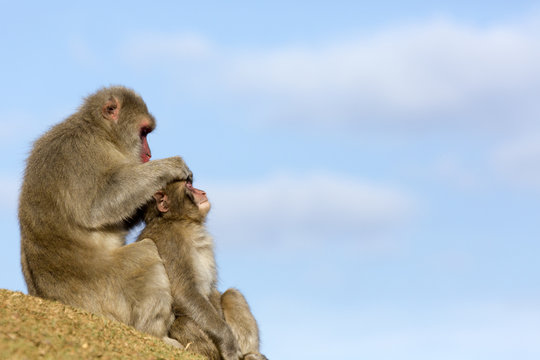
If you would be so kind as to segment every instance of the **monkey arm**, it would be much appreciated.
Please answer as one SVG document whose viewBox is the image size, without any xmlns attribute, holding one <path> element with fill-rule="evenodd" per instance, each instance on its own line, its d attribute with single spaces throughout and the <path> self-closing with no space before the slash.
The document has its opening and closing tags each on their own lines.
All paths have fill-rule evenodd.
<svg viewBox="0 0 540 360">
<path fill-rule="evenodd" d="M 84 225 L 93 228 L 121 222 L 127 220 L 143 205 L 150 199 L 154 193 L 162 188 L 168 183 L 175 180 L 183 180 L 193 177 L 191 172 L 181 157 L 174 157 L 133 165 L 126 165 L 116 168 L 106 176 L 106 180 L 101 185 L 90 207 L 90 213 Z"/>
<path fill-rule="evenodd" d="M 216 302 L 214 306 L 206 296 L 202 294 L 198 285 L 199 281 L 193 270 L 191 243 L 183 238 L 182 232 L 178 229 L 170 229 L 167 233 L 157 237 L 154 240 L 165 266 L 166 271 L 169 276 L 173 301 L 173 311 L 177 316 L 181 315 L 190 317 L 210 338 L 219 349 L 224 359 L 228 360 L 233 359 L 237 360 L 242 353 L 232 331 L 221 314 L 215 307 L 220 305 L 213 298 L 218 291 L 213 288 L 210 297 Z M 152 231 L 149 228 L 149 237 Z"/>
<path fill-rule="evenodd" d="M 241 356 L 241 351 L 232 331 L 225 321 L 216 310 L 210 302 L 210 301 L 194 288 L 189 291 L 183 292 L 188 295 L 173 293 L 173 309 L 191 317 L 200 327 L 214 342 L 218 347 L 225 358 L 237 358 Z"/>
</svg>

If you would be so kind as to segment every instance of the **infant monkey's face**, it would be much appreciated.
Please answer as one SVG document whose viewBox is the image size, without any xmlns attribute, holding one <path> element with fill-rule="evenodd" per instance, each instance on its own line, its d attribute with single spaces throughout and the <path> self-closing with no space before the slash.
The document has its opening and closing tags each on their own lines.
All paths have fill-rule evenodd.
<svg viewBox="0 0 540 360">
<path fill-rule="evenodd" d="M 193 187 L 190 182 L 183 181 L 186 193 L 188 191 L 188 197 L 190 193 L 193 201 L 203 216 L 206 216 L 209 211 L 211 206 L 209 201 L 204 191 Z"/>
<path fill-rule="evenodd" d="M 159 191 L 154 194 L 155 206 L 149 207 L 145 216 L 145 220 L 147 223 L 157 217 L 165 216 L 169 216 L 203 222 L 211 207 L 210 203 L 204 191 L 193 187 L 191 181 L 176 181 L 167 185 L 165 189 Z"/>
</svg>

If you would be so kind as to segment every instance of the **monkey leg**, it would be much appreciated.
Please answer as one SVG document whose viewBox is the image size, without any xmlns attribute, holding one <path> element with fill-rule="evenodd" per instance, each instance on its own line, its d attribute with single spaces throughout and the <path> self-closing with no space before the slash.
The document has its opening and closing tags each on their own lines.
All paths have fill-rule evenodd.
<svg viewBox="0 0 540 360">
<path fill-rule="evenodd" d="M 259 330 L 255 319 L 251 312 L 248 304 L 243 295 L 237 289 L 228 289 L 221 297 L 221 304 L 223 311 L 225 320 L 231 329 L 245 358 L 251 360 L 264 359 L 264 357 L 257 357 L 259 355 Z"/>
<path fill-rule="evenodd" d="M 117 298 L 123 290 L 124 302 L 128 307 L 123 315 L 129 317 L 120 320 L 139 330 L 161 338 L 167 337 L 168 331 L 174 319 L 172 311 L 172 299 L 169 280 L 161 259 L 153 241 L 146 239 L 145 240 L 124 246 L 116 250 L 114 255 L 116 263 L 115 276 L 120 282 L 116 284 Z M 114 310 L 121 308 L 119 304 L 111 304 Z"/>
<path fill-rule="evenodd" d="M 172 338 L 177 340 L 184 345 L 186 350 L 192 352 L 205 356 L 210 360 L 221 360 L 220 352 L 213 342 L 208 336 L 192 319 L 187 316 L 181 315 L 176 318 L 169 331 L 169 336 Z"/>
</svg>

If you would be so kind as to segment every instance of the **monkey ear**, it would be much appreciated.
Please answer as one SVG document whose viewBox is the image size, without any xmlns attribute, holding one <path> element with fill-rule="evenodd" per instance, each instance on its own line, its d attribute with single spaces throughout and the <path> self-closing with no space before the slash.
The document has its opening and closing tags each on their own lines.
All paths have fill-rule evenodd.
<svg viewBox="0 0 540 360">
<path fill-rule="evenodd" d="M 161 191 L 157 191 L 153 196 L 156 202 L 156 204 L 158 211 L 164 213 L 168 212 L 169 208 L 169 202 L 167 194 Z"/>
<path fill-rule="evenodd" d="M 120 105 L 118 101 L 115 97 L 111 97 L 105 104 L 102 109 L 102 113 L 105 118 L 112 121 L 117 122 L 119 117 Z"/>
</svg>

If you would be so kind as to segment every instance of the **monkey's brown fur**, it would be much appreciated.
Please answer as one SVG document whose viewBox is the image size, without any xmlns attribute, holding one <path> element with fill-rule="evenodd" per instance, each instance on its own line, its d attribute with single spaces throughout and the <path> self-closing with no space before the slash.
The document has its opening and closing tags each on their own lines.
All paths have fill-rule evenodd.
<svg viewBox="0 0 540 360">
<path fill-rule="evenodd" d="M 169 335 L 186 345 L 190 344 L 188 349 L 206 356 L 211 359 L 237 360 L 238 359 L 261 360 L 266 358 L 259 353 L 259 336 L 256 322 L 243 295 L 237 289 L 229 289 L 222 296 L 216 288 L 217 275 L 213 247 L 213 241 L 203 225 L 210 207 L 209 203 L 201 206 L 201 198 L 207 203 L 205 192 L 186 186 L 185 180 L 170 184 L 156 195 L 156 203 L 149 204 L 145 217 L 146 227 L 142 232 L 138 241 L 146 241 L 150 239 L 155 242 L 170 279 L 173 299 L 173 307 L 176 317 Z M 164 211 L 159 205 L 166 207 Z"/>
<path fill-rule="evenodd" d="M 131 90 L 121 87 L 110 87 L 101 90 L 88 97 L 77 112 L 52 128 L 36 141 L 27 162 L 19 203 L 19 217 L 21 236 L 21 262 L 29 294 L 55 300 L 107 316 L 159 337 L 166 337 L 172 320 L 170 285 L 161 259 L 154 243 L 148 240 L 125 246 L 125 236 L 130 226 L 129 221 L 156 191 L 175 179 L 191 178 L 191 173 L 180 156 L 148 162 L 150 153 L 145 135 L 155 128 L 155 121 L 141 98 Z"/>
</svg>

